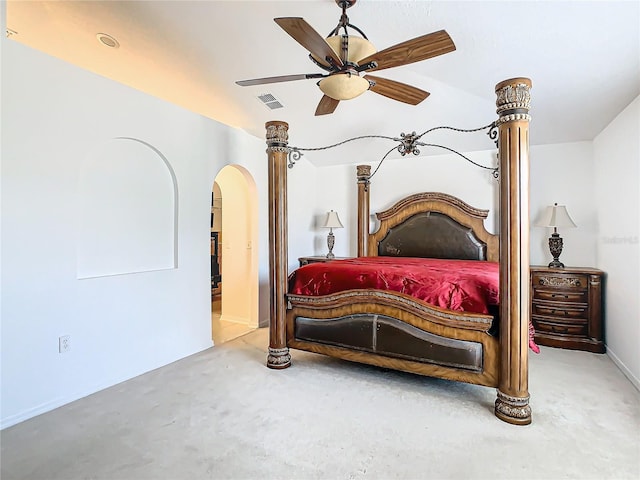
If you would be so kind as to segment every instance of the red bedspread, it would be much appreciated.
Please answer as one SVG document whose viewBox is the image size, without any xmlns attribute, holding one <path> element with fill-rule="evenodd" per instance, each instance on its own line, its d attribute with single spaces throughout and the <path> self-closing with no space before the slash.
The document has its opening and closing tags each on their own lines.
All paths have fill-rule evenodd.
<svg viewBox="0 0 640 480">
<path fill-rule="evenodd" d="M 420 299 L 432 305 L 451 310 L 488 314 L 490 306 L 497 306 L 499 299 L 499 264 L 495 262 L 468 260 L 449 260 L 403 257 L 361 257 L 357 258 L 305 265 L 292 273 L 289 277 L 289 292 L 296 295 L 315 296 L 325 295 L 351 289 L 377 289 L 398 291 Z M 533 325 L 529 321 L 529 348 L 536 353 L 541 352 L 534 339 Z"/>
<path fill-rule="evenodd" d="M 303 266 L 292 273 L 289 278 L 289 292 L 296 295 L 315 296 L 325 295 L 351 289 L 376 289 L 397 291 L 415 297 L 435 306 L 450 310 L 487 314 L 491 305 L 498 305 L 499 295 L 499 266 L 497 262 L 466 260 L 449 260 L 406 257 L 362 257 L 321 263 L 315 263 Z"/>
</svg>

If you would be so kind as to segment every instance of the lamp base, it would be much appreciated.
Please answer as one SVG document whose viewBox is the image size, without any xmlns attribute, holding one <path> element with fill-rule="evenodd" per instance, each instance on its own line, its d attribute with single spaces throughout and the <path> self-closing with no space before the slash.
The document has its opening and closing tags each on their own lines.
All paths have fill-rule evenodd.
<svg viewBox="0 0 640 480">
<path fill-rule="evenodd" d="M 566 266 L 561 262 L 559 261 L 554 259 L 554 261 L 550 262 L 548 265 L 549 268 L 563 268 Z"/>
<path fill-rule="evenodd" d="M 332 252 L 335 242 L 335 237 L 333 233 L 332 232 L 332 227 L 327 237 L 327 244 L 329 251 L 326 256 L 326 258 L 331 259 L 335 258 L 335 256 Z"/>
<path fill-rule="evenodd" d="M 561 262 L 559 260 L 560 254 L 562 253 L 563 247 L 563 240 L 556 231 L 555 231 L 549 239 L 549 246 L 550 252 L 553 257 L 553 261 L 547 266 L 550 268 L 563 268 L 566 266 Z"/>
</svg>

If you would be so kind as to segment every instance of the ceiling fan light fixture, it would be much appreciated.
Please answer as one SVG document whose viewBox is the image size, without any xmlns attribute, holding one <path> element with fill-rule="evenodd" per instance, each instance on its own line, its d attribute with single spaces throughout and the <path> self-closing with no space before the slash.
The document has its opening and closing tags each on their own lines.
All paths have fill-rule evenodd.
<svg viewBox="0 0 640 480">
<path fill-rule="evenodd" d="M 369 89 L 370 85 L 366 79 L 354 73 L 335 73 L 317 83 L 321 91 L 326 95 L 336 100 L 350 100 L 360 95 Z"/>
</svg>

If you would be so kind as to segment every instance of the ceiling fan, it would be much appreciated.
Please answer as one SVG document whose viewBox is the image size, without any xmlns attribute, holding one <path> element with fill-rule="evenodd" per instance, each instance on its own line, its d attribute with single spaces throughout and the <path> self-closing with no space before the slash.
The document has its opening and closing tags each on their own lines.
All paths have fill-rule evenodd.
<svg viewBox="0 0 640 480">
<path fill-rule="evenodd" d="M 310 52 L 309 58 L 319 67 L 328 72 L 279 76 L 237 81 L 240 87 L 307 79 L 321 79 L 317 84 L 324 95 L 320 101 L 315 112 L 315 116 L 333 113 L 340 101 L 354 98 L 369 90 L 389 98 L 412 105 L 416 105 L 428 97 L 430 93 L 400 82 L 362 73 L 410 64 L 454 51 L 455 45 L 447 33 L 443 30 L 424 35 L 395 45 L 378 52 L 359 28 L 351 24 L 346 14 L 346 10 L 355 4 L 357 0 L 334 0 L 342 10 L 342 15 L 337 26 L 332 30 L 326 39 L 316 32 L 303 18 L 291 17 L 274 18 L 274 21 L 294 39 Z M 361 36 L 349 35 L 347 28 L 357 31 Z"/>
</svg>

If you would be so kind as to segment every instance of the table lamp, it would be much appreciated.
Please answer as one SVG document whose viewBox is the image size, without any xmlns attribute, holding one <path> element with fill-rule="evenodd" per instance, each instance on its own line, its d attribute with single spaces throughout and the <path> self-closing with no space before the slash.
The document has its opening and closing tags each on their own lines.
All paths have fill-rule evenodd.
<svg viewBox="0 0 640 480">
<path fill-rule="evenodd" d="M 548 206 L 536 226 L 550 228 L 554 228 L 554 231 L 549 239 L 549 246 L 550 252 L 553 257 L 553 261 L 547 266 L 550 268 L 563 268 L 566 266 L 558 260 L 563 249 L 563 240 L 557 232 L 557 228 L 575 228 L 576 224 L 573 222 L 568 213 L 565 206 L 554 203 L 554 206 Z"/>
<path fill-rule="evenodd" d="M 335 242 L 335 238 L 333 232 L 332 233 L 333 228 L 344 228 L 338 216 L 337 212 L 332 210 L 327 214 L 327 218 L 322 226 L 324 228 L 330 228 L 330 231 L 327 237 L 327 243 L 329 251 L 325 258 L 331 259 L 336 257 L 332 252 Z"/>
</svg>

